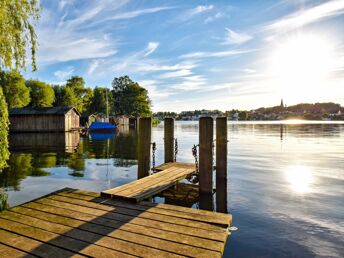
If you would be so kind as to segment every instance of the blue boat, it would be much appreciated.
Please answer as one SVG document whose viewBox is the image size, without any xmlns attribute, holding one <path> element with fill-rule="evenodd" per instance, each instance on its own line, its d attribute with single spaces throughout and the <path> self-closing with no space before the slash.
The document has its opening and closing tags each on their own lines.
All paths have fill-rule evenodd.
<svg viewBox="0 0 344 258">
<path fill-rule="evenodd" d="M 112 124 L 113 123 L 105 122 L 94 122 L 89 126 L 88 130 L 92 132 L 116 132 L 117 128 L 117 126 Z"/>
</svg>

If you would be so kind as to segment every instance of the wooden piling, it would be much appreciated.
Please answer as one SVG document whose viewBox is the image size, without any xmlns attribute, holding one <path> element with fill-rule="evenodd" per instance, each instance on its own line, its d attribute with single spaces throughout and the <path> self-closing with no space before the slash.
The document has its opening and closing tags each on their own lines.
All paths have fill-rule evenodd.
<svg viewBox="0 0 344 258">
<path fill-rule="evenodd" d="M 174 162 L 174 119 L 172 118 L 165 118 L 164 121 L 164 157 L 165 163 L 172 162 Z"/>
<path fill-rule="evenodd" d="M 150 167 L 151 144 L 151 133 L 152 119 L 150 118 L 140 118 L 139 121 L 138 147 L 138 179 L 142 178 L 149 175 Z"/>
<path fill-rule="evenodd" d="M 199 189 L 200 193 L 205 193 L 212 194 L 213 184 L 212 180 L 213 176 L 212 172 L 213 168 L 213 152 L 212 148 L 213 142 L 213 117 L 201 117 L 199 121 Z"/>
<path fill-rule="evenodd" d="M 227 213 L 227 151 L 228 153 L 227 146 L 227 117 L 218 117 L 216 120 L 216 211 L 221 212 Z"/>
</svg>

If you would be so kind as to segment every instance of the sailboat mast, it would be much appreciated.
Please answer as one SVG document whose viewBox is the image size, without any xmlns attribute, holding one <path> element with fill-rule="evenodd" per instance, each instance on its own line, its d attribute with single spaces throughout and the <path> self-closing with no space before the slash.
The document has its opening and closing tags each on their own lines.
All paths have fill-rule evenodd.
<svg viewBox="0 0 344 258">
<path fill-rule="evenodd" d="M 108 105 L 108 88 L 106 88 L 106 114 L 107 120 L 109 118 Z"/>
</svg>

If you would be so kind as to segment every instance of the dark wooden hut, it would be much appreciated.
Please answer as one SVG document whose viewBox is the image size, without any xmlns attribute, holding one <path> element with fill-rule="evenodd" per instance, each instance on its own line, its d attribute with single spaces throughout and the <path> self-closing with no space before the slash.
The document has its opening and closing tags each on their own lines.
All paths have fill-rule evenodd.
<svg viewBox="0 0 344 258">
<path fill-rule="evenodd" d="M 10 132 L 62 132 L 71 131 L 80 128 L 80 114 L 75 108 L 71 107 L 63 107 L 41 108 L 36 108 L 28 107 L 26 108 L 15 108 L 9 110 L 10 126 Z"/>
</svg>

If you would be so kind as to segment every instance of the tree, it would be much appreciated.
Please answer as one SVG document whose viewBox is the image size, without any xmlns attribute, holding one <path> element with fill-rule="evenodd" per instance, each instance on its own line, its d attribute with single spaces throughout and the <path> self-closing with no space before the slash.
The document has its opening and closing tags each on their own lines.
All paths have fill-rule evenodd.
<svg viewBox="0 0 344 258">
<path fill-rule="evenodd" d="M 30 105 L 34 107 L 42 108 L 43 107 L 51 107 L 54 101 L 55 94 L 53 88 L 52 88 L 47 84 L 43 82 L 36 80 L 29 80 L 27 81 L 26 82 L 26 86 L 30 89 L 31 101 Z"/>
<path fill-rule="evenodd" d="M 0 68 L 6 67 L 11 69 L 15 67 L 17 70 L 25 68 L 26 64 L 26 58 L 27 54 L 26 51 L 27 47 L 31 47 L 31 60 L 32 70 L 36 70 L 36 64 L 35 55 L 37 47 L 36 36 L 33 22 L 39 19 L 39 13 L 40 9 L 36 0 L 1 0 L 0 3 Z"/>
<path fill-rule="evenodd" d="M 19 108 L 27 106 L 30 102 L 30 90 L 26 87 L 24 78 L 16 71 L 12 71 L 8 72 L 0 71 L 0 86 L 2 87 L 6 100 L 9 109 L 10 108 Z"/>
<path fill-rule="evenodd" d="M 83 78 L 79 76 L 72 76 L 71 78 L 67 80 L 65 94 L 66 92 L 68 99 L 69 97 L 69 101 L 65 101 L 65 104 L 68 103 L 68 106 L 73 106 L 81 113 L 82 113 L 86 110 L 86 106 L 90 103 L 93 93 L 94 92 L 90 89 L 85 88 L 85 82 Z"/>
<path fill-rule="evenodd" d="M 148 91 L 142 87 L 136 82 L 132 81 L 128 76 L 122 76 L 124 77 L 114 78 L 112 84 L 113 88 L 112 92 L 113 96 L 113 107 L 115 115 L 124 115 L 138 117 L 143 117 L 152 115 L 150 106 L 151 104 L 150 100 L 148 96 Z"/>
<path fill-rule="evenodd" d="M 91 102 L 88 108 L 88 113 L 91 114 L 96 113 L 100 114 L 104 114 L 111 113 L 111 112 L 110 108 L 107 109 L 107 103 L 106 103 L 108 100 L 108 107 L 112 107 L 112 96 L 109 92 L 107 88 L 97 87 L 93 90 L 93 97 Z M 105 92 L 108 91 L 108 93 Z"/>
<path fill-rule="evenodd" d="M 36 70 L 36 66 L 35 55 L 37 46 L 36 41 L 36 36 L 32 22 L 38 20 L 40 10 L 36 0 L 0 0 L 0 73 L 3 68 L 12 69 L 14 66 L 17 70 L 25 68 L 26 54 L 26 49 L 31 47 L 31 52 L 32 70 Z M 0 89 L 0 169 L 4 168 L 5 162 L 9 156 L 7 137 L 8 137 L 8 109 L 3 93 L 7 96 L 5 90 Z M 16 89 L 11 94 L 13 95 L 16 93 Z M 11 107 L 10 103 L 7 104 Z"/>
<path fill-rule="evenodd" d="M 1 88 L 0 89 L 0 139 L 0 170 L 6 166 L 6 161 L 9 157 L 8 146 L 8 129 L 9 123 L 7 107 L 6 101 Z"/>
</svg>

